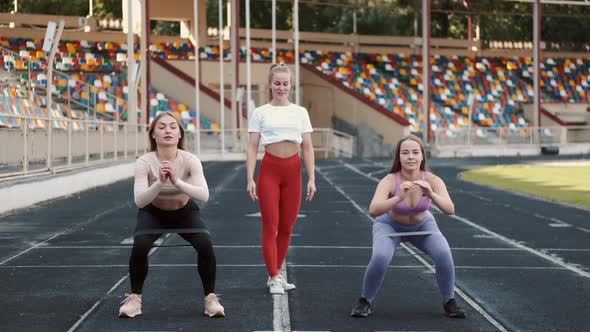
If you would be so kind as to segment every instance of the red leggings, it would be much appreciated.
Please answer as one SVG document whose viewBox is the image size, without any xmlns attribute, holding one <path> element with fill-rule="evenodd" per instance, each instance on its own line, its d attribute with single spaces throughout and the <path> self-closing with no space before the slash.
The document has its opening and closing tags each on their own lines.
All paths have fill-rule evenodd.
<svg viewBox="0 0 590 332">
<path fill-rule="evenodd" d="M 289 246 L 291 234 L 299 211 L 301 200 L 301 163 L 299 153 L 287 158 L 282 158 L 266 153 L 263 158 L 260 167 L 257 188 L 257 192 L 262 218 L 262 249 L 269 276 L 273 277 L 279 274 L 283 262 L 286 257 Z"/>
</svg>

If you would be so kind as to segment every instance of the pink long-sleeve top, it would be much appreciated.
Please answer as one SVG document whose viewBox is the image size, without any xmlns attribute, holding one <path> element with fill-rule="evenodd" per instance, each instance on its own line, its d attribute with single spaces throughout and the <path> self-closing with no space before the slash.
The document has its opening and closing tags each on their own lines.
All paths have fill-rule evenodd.
<svg viewBox="0 0 590 332">
<path fill-rule="evenodd" d="M 135 166 L 134 197 L 136 205 L 140 208 L 144 207 L 157 198 L 172 199 L 182 199 L 187 196 L 206 203 L 209 197 L 209 193 L 201 162 L 196 156 L 188 152 L 179 149 L 176 159 L 173 161 L 173 165 L 177 179 L 174 185 L 168 178 L 165 183 L 160 182 L 159 175 L 160 161 L 157 159 L 156 152 L 150 152 L 137 159 Z"/>
</svg>

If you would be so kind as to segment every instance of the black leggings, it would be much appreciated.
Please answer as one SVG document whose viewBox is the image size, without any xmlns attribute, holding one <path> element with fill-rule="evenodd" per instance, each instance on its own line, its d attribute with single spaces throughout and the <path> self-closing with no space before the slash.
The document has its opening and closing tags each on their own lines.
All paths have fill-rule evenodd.
<svg viewBox="0 0 590 332">
<path fill-rule="evenodd" d="M 204 295 L 215 292 L 216 262 L 211 240 L 208 233 L 179 233 L 178 235 L 187 241 L 196 249 L 198 256 L 198 271 L 203 285 Z M 144 282 L 148 273 L 148 252 L 152 249 L 153 243 L 163 234 L 143 234 L 134 236 L 134 242 L 132 252 L 129 263 L 132 293 L 141 294 Z"/>
</svg>

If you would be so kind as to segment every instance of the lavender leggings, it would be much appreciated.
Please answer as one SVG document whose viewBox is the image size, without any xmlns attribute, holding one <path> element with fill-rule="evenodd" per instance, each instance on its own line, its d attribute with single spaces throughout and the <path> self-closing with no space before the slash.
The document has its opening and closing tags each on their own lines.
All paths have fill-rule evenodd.
<svg viewBox="0 0 590 332">
<path fill-rule="evenodd" d="M 443 298 L 449 299 L 454 297 L 454 291 L 455 277 L 454 264 L 449 246 L 444 236 L 440 232 L 433 216 L 428 210 L 425 216 L 419 223 L 412 225 L 407 225 L 396 222 L 388 213 L 382 215 L 376 218 L 373 227 L 373 245 L 372 256 L 365 273 L 363 285 L 362 296 L 371 301 L 374 299 L 384 279 L 386 271 L 395 251 L 396 247 L 402 242 L 408 241 L 416 247 L 428 255 L 434 260 L 436 267 L 436 277 L 440 292 Z M 432 231 L 439 232 L 431 235 L 424 235 L 403 237 L 392 237 L 384 236 L 384 234 L 391 233 L 415 232 L 418 231 Z"/>
</svg>

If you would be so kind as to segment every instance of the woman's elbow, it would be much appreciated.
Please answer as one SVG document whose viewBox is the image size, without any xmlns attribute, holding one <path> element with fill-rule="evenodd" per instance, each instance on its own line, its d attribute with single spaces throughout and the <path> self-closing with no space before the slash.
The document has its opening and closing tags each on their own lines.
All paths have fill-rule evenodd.
<svg viewBox="0 0 590 332">
<path fill-rule="evenodd" d="M 137 208 L 141 208 L 140 209 L 146 206 L 147 204 L 144 203 L 137 199 L 135 199 L 135 206 L 136 204 Z"/>
<path fill-rule="evenodd" d="M 378 211 L 376 211 L 375 207 L 371 206 L 370 205 L 368 212 L 368 213 L 371 218 L 375 218 L 379 215 Z"/>
<path fill-rule="evenodd" d="M 443 212 L 447 215 L 453 215 L 455 211 L 454 204 L 450 204 Z"/>
</svg>

